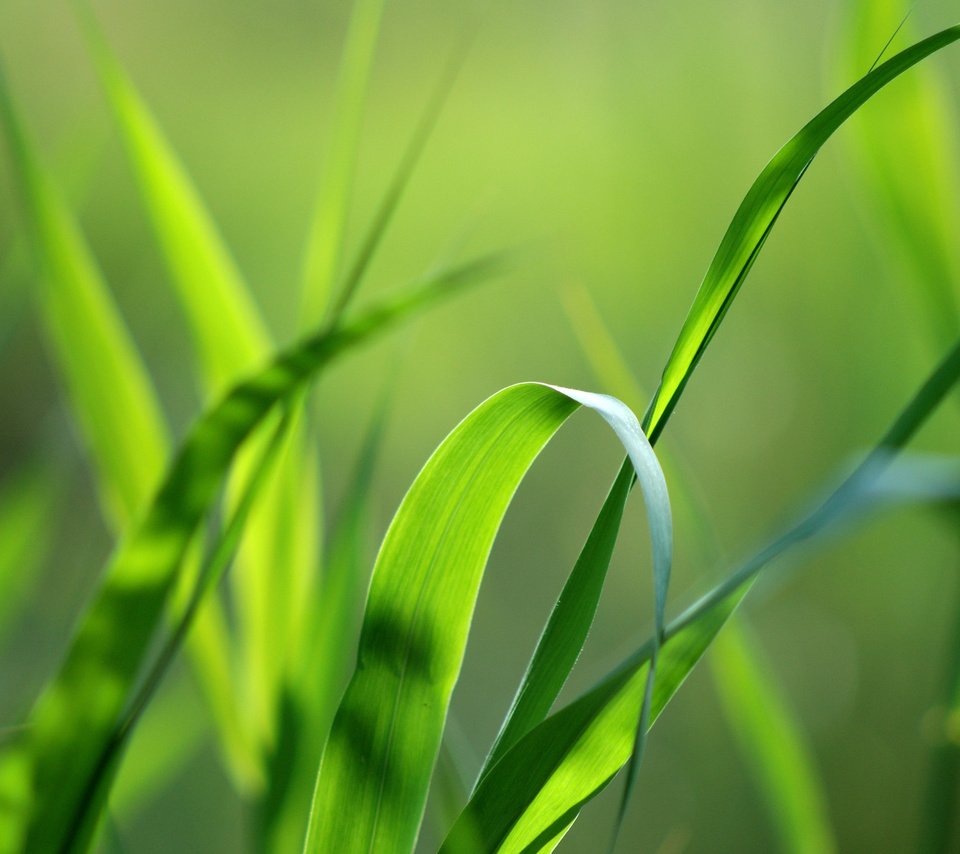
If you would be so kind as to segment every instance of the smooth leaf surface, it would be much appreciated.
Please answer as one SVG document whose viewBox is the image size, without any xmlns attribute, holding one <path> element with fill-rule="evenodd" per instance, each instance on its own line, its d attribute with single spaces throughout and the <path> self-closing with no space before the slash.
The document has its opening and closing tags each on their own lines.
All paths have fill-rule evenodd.
<svg viewBox="0 0 960 854">
<path fill-rule="evenodd" d="M 450 695 L 460 670 L 478 588 L 494 538 L 517 486 L 547 441 L 580 404 L 595 410 L 605 419 L 627 450 L 646 498 L 653 545 L 657 595 L 666 588 L 672 552 L 671 522 L 665 484 L 655 457 L 634 416 L 622 403 L 606 396 L 538 384 L 522 384 L 499 392 L 471 413 L 442 443 L 418 476 L 393 519 L 375 565 L 360 639 L 357 667 L 339 709 L 322 760 L 307 839 L 306 851 L 410 851 L 416 840 L 440 743 Z"/>
</svg>

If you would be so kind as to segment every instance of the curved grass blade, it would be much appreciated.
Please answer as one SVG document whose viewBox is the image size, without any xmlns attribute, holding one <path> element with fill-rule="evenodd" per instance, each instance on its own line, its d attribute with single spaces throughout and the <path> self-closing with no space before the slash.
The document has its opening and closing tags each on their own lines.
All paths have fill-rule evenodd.
<svg viewBox="0 0 960 854">
<path fill-rule="evenodd" d="M 634 416 L 622 403 L 606 396 L 536 384 L 523 384 L 500 391 L 471 413 L 440 445 L 409 490 L 388 531 L 373 571 L 354 675 L 338 710 L 320 767 L 305 851 L 411 851 L 418 833 L 452 691 L 459 672 L 478 588 L 492 543 L 515 490 L 544 445 L 580 405 L 593 409 L 609 424 L 628 451 L 646 499 L 654 553 L 657 609 L 665 596 L 672 553 L 672 531 L 666 487 L 656 459 Z"/>
<path fill-rule="evenodd" d="M 692 373 L 730 306 L 791 193 L 822 146 L 839 127 L 873 95 L 905 71 L 928 56 L 960 39 L 960 26 L 953 26 L 937 33 L 900 52 L 860 79 L 804 126 L 771 160 L 748 191 L 725 234 L 706 274 L 665 367 L 658 389 L 645 415 L 643 423 L 652 442 L 656 440 Z"/>
<path fill-rule="evenodd" d="M 583 697 L 551 716 L 525 736 L 487 773 L 441 850 L 451 854 L 465 852 L 470 839 L 461 836 L 461 826 L 470 827 L 470 834 L 481 833 L 482 848 L 472 850 L 506 852 L 547 850 L 557 835 L 575 819 L 583 805 L 600 792 L 629 759 L 653 644 L 648 642 Z M 756 580 L 758 573 L 772 560 L 792 546 L 814 539 L 824 530 L 853 515 L 897 497 L 917 500 L 926 496 L 938 500 L 960 487 L 955 465 L 948 480 L 881 478 L 884 470 L 960 379 L 960 344 L 959 340 L 914 396 L 872 452 L 828 498 L 667 626 L 652 706 L 654 721 Z"/>
<path fill-rule="evenodd" d="M 755 648 L 735 615 L 714 643 L 708 661 L 720 695 L 721 704 L 769 810 L 783 851 L 827 853 L 836 849 L 827 812 L 825 794 L 803 734 L 781 692 L 756 657 Z M 585 288 L 567 292 L 565 301 L 568 317 L 595 375 L 612 394 L 637 405 L 644 396 L 618 346 Z M 688 516 L 697 561 L 706 567 L 715 561 L 720 550 L 701 493 L 689 469 L 667 451 L 660 451 L 661 462 L 672 485 L 672 503 Z"/>
<path fill-rule="evenodd" d="M 65 840 L 81 798 L 105 742 L 124 709 L 182 561 L 197 526 L 213 507 L 225 476 L 241 444 L 278 404 L 298 391 L 335 358 L 383 332 L 386 328 L 497 269 L 488 258 L 434 277 L 367 312 L 348 325 L 308 339 L 277 357 L 265 370 L 238 386 L 196 423 L 175 458 L 148 512 L 112 557 L 102 587 L 81 624 L 62 666 L 34 708 L 27 732 L 2 755 L 0 779 L 0 838 L 18 840 L 14 847 L 27 851 L 58 850 Z"/>
</svg>

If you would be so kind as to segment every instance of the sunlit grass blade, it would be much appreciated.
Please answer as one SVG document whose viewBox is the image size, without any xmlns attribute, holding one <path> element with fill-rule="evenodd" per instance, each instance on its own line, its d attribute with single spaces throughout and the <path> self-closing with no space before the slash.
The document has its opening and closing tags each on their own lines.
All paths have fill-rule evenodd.
<svg viewBox="0 0 960 854">
<path fill-rule="evenodd" d="M 40 461 L 29 461 L 0 481 L 0 640 L 4 637 L 24 600 L 28 596 L 51 543 L 50 532 L 55 529 L 61 498 L 59 482 L 50 469 Z"/>
<path fill-rule="evenodd" d="M 482 834 L 482 851 L 540 851 L 575 819 L 583 805 L 598 794 L 630 758 L 652 646 L 650 641 L 583 697 L 551 716 L 520 740 L 486 775 L 442 849 L 451 853 L 464 851 L 460 820 Z M 861 511 L 896 499 L 940 501 L 960 489 L 960 466 L 950 466 L 947 478 L 911 478 L 902 473 L 884 479 L 884 470 L 960 379 L 960 345 L 958 341 L 925 382 L 875 448 L 829 497 L 667 626 L 653 704 L 653 719 L 659 714 L 753 584 L 761 570 L 788 548 L 816 538 L 820 533 Z"/>
<path fill-rule="evenodd" d="M 281 401 L 297 393 L 329 362 L 431 304 L 454 293 L 499 269 L 496 258 L 482 260 L 439 274 L 370 309 L 348 325 L 315 336 L 282 353 L 267 368 L 235 388 L 196 423 L 176 455 L 150 508 L 112 557 L 99 592 L 80 625 L 66 659 L 36 705 L 23 736 L 4 751 L 0 765 L 0 838 L 27 851 L 57 850 L 66 840 L 103 747 L 126 706 L 180 566 L 197 526 L 214 506 L 226 475 L 240 446 Z"/>
<path fill-rule="evenodd" d="M 74 4 L 83 22 L 93 56 L 111 106 L 155 232 L 171 272 L 171 278 L 189 318 L 208 386 L 215 395 L 262 362 L 270 351 L 270 340 L 258 311 L 229 252 L 181 163 L 102 35 L 86 2 Z"/>
<path fill-rule="evenodd" d="M 332 292 L 340 263 L 367 89 L 383 12 L 383 0 L 355 0 L 341 63 L 329 146 L 322 173 L 319 195 L 308 238 L 304 263 L 301 325 L 307 329 L 321 322 L 329 310 Z"/>
<path fill-rule="evenodd" d="M 760 647 L 745 630 L 742 619 L 731 619 L 723 631 L 716 637 L 710 650 L 709 663 L 720 699 L 746 759 L 757 781 L 757 789 L 773 819 L 781 850 L 798 854 L 827 854 L 837 849 L 827 819 L 828 813 L 821 783 L 812 770 L 814 766 L 791 710 L 759 658 Z"/>
<path fill-rule="evenodd" d="M 955 236 L 960 232 L 960 181 L 956 114 L 950 107 L 945 79 L 934 66 L 917 69 L 882 99 L 859 113 L 851 123 L 848 139 L 851 167 L 860 178 L 871 202 L 866 216 L 878 231 L 878 244 L 899 272 L 896 280 L 915 286 L 908 289 L 919 297 L 922 315 L 938 346 L 950 341 L 960 326 L 960 301 L 956 285 L 960 280 L 960 253 Z M 902 0 L 852 0 L 848 17 L 844 77 L 859 75 L 868 67 L 878 48 L 904 18 L 910 5 Z M 913 29 L 908 19 L 899 30 L 898 39 L 909 39 Z"/>
<path fill-rule="evenodd" d="M 374 568 L 360 640 L 357 667 L 338 710 L 321 763 L 307 838 L 306 851 L 411 850 L 417 838 L 451 693 L 460 670 L 478 588 L 494 538 L 516 488 L 545 444 L 579 405 L 591 408 L 604 418 L 628 451 L 646 500 L 654 552 L 656 599 L 664 595 L 673 550 L 669 504 L 660 467 L 633 414 L 620 402 L 605 396 L 537 384 L 523 384 L 503 390 L 479 406 L 439 446 L 407 493 L 387 533 Z"/>
<path fill-rule="evenodd" d="M 710 265 L 663 372 L 661 381 L 644 419 L 644 425 L 652 442 L 658 437 L 694 369 L 724 317 L 791 193 L 821 147 L 840 126 L 872 96 L 905 71 L 928 56 L 960 39 L 960 26 L 953 26 L 931 36 L 897 54 L 860 79 L 804 126 L 770 161 L 751 187 L 733 218 Z"/>
<path fill-rule="evenodd" d="M 731 618 L 711 649 L 708 661 L 722 701 L 722 706 L 758 784 L 758 788 L 770 812 L 782 851 L 829 852 L 835 848 L 826 808 L 826 796 L 802 732 L 780 691 L 757 659 L 753 643 L 744 635 L 738 617 Z M 636 405 L 645 397 L 599 312 L 585 289 L 569 290 L 565 301 L 568 317 L 592 369 L 607 391 Z M 688 467 L 666 449 L 660 452 L 661 462 L 671 484 L 672 503 L 686 518 L 696 559 L 704 566 L 714 563 L 720 551 L 701 494 Z"/>
</svg>

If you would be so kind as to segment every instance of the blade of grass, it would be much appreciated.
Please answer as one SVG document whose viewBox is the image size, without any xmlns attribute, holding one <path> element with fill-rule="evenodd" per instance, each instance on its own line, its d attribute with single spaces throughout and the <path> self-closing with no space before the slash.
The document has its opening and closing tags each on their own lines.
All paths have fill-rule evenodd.
<svg viewBox="0 0 960 854">
<path fill-rule="evenodd" d="M 463 854 L 469 841 L 460 836 L 462 823 L 482 835 L 482 847 L 473 850 L 488 852 L 540 851 L 577 817 L 581 808 L 608 784 L 632 754 L 636 717 L 641 704 L 653 644 L 649 641 L 587 694 L 543 721 L 506 753 L 481 782 L 441 850 Z M 654 698 L 652 719 L 656 718 L 746 594 L 763 568 L 788 548 L 816 538 L 821 532 L 858 512 L 897 498 L 941 500 L 960 489 L 957 465 L 951 467 L 948 479 L 882 477 L 884 470 L 960 379 L 960 344 L 959 340 L 914 396 L 870 455 L 820 504 L 667 626 Z"/>
<path fill-rule="evenodd" d="M 27 730 L 3 752 L 0 769 L 0 840 L 24 851 L 57 851 L 67 837 L 76 810 L 105 743 L 132 694 L 134 683 L 187 549 L 201 520 L 210 512 L 240 445 L 282 400 L 295 394 L 328 363 L 407 317 L 497 270 L 495 261 L 484 259 L 424 281 L 361 315 L 350 324 L 313 337 L 282 353 L 262 372 L 238 386 L 195 424 L 173 462 L 150 508 L 119 547 L 108 567 L 101 588 L 81 623 L 65 661 L 36 704 Z"/>
<path fill-rule="evenodd" d="M 643 421 L 651 441 L 655 441 L 678 400 L 688 380 L 733 301 L 790 195 L 822 146 L 838 128 L 872 96 L 905 71 L 928 56 L 960 39 L 960 26 L 953 26 L 937 33 L 898 53 L 856 82 L 803 127 L 771 160 L 748 191 L 725 234 L 706 274 L 665 367 L 660 383 Z"/>
<path fill-rule="evenodd" d="M 759 649 L 746 632 L 735 614 L 715 641 L 708 660 L 726 716 L 757 783 L 757 789 L 768 808 L 781 850 L 822 854 L 835 850 L 826 804 L 826 796 L 802 732 L 786 700 L 758 657 Z M 597 378 L 610 393 L 636 405 L 645 397 L 586 289 L 568 290 L 565 301 L 569 321 Z M 670 481 L 674 507 L 679 507 L 688 519 L 697 562 L 706 567 L 715 561 L 720 551 L 698 484 L 687 466 L 667 450 L 660 451 L 661 462 Z"/>
<path fill-rule="evenodd" d="M 283 450 L 290 414 L 287 409 L 279 421 L 271 416 L 266 420 L 270 429 L 268 441 L 244 485 L 230 519 L 217 539 L 194 583 L 186 607 L 178 608 L 170 632 L 123 715 L 107 737 L 81 794 L 65 835 L 64 848 L 70 850 L 86 850 L 93 839 L 112 784 L 130 737 L 180 649 L 206 595 L 222 579 L 234 557 L 251 511 L 257 501 L 262 499 L 264 480 L 273 469 L 275 458 Z"/>
<path fill-rule="evenodd" d="M 325 163 L 319 196 L 308 239 L 304 264 L 301 324 L 306 329 L 321 322 L 328 313 L 331 295 L 341 258 L 349 200 L 352 188 L 361 126 L 369 79 L 383 11 L 383 0 L 355 0 L 340 69 L 329 149 Z"/>
<path fill-rule="evenodd" d="M 85 25 L 90 46 L 178 295 L 187 315 L 201 361 L 204 384 L 211 399 L 218 397 L 228 386 L 265 360 L 272 343 L 247 287 L 190 178 L 101 33 L 89 8 L 82 2 L 77 5 Z M 319 503 L 318 461 L 300 418 L 294 418 L 288 436 L 289 451 L 279 457 L 285 462 L 267 479 L 266 495 L 248 525 L 234 582 L 245 661 L 242 671 L 247 681 L 244 708 L 265 753 L 274 738 L 274 706 L 290 650 L 299 648 L 304 603 L 307 599 L 317 564 Z M 234 483 L 244 484 L 269 438 L 264 434 L 240 456 Z M 235 501 L 238 486 L 229 491 Z"/>
<path fill-rule="evenodd" d="M 29 234 L 44 283 L 42 300 L 43 314 L 56 365 L 66 385 L 72 410 L 94 462 L 103 511 L 114 532 L 123 532 L 154 492 L 169 450 L 166 425 L 147 372 L 76 222 L 36 157 L 0 73 L 0 116 L 22 186 Z M 225 756 L 238 775 L 249 765 L 231 693 L 225 621 L 213 602 L 202 613 L 190 648 L 223 735 Z"/>
<path fill-rule="evenodd" d="M 545 444 L 580 405 L 595 410 L 609 425 L 628 451 L 646 500 L 654 554 L 654 574 L 658 614 L 667 583 L 672 552 L 671 522 L 665 484 L 655 457 L 630 410 L 614 398 L 539 384 L 523 384 L 500 391 L 471 413 L 440 445 L 409 490 L 389 529 L 374 568 L 359 646 L 357 667 L 338 710 L 320 767 L 305 851 L 412 850 L 420 826 L 452 689 L 461 665 L 477 591 L 495 535 L 516 488 Z"/>
<path fill-rule="evenodd" d="M 720 701 L 744 757 L 756 781 L 756 789 L 767 807 L 781 850 L 798 854 L 827 854 L 837 849 L 829 823 L 825 795 L 799 724 L 769 669 L 762 660 L 760 644 L 749 634 L 742 618 L 735 615 L 716 638 L 710 650 L 709 662 Z"/>
<path fill-rule="evenodd" d="M 917 62 L 960 38 L 960 25 L 944 30 L 899 53 L 854 84 L 805 125 L 771 160 L 752 185 L 727 229 L 696 296 L 665 367 L 658 388 L 645 413 L 642 424 L 651 444 L 655 444 L 695 368 L 732 303 L 784 207 L 819 150 L 839 126 L 874 94 Z M 604 574 L 606 567 L 598 564 L 594 571 Z"/>
</svg>

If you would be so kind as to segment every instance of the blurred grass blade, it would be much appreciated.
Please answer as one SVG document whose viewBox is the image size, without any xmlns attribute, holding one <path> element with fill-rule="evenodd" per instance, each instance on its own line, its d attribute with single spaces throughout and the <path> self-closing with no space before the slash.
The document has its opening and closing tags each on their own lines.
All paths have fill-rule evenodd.
<svg viewBox="0 0 960 854">
<path fill-rule="evenodd" d="M 782 851 L 827 853 L 835 849 L 826 806 L 826 796 L 802 732 L 780 691 L 753 651 L 756 645 L 744 635 L 739 618 L 733 617 L 716 640 L 708 658 L 726 717 L 758 782 L 757 787 L 769 809 Z M 638 405 L 644 395 L 586 289 L 582 288 L 566 292 L 567 315 L 594 373 L 608 392 Z M 672 504 L 687 516 L 697 559 L 704 567 L 715 562 L 719 549 L 699 488 L 688 469 L 665 449 L 659 455 L 671 486 Z"/>
<path fill-rule="evenodd" d="M 482 834 L 480 852 L 540 851 L 571 823 L 585 803 L 597 795 L 630 758 L 653 643 L 648 642 L 587 694 L 548 718 L 525 736 L 487 773 L 441 850 L 459 854 L 467 849 L 461 826 Z M 816 538 L 822 532 L 854 514 L 898 498 L 939 500 L 960 488 L 960 467 L 952 466 L 947 483 L 938 478 L 883 477 L 884 470 L 960 379 L 960 344 L 959 340 L 914 396 L 879 443 L 829 497 L 667 626 L 653 701 L 652 720 L 659 714 L 755 581 L 757 574 L 771 561 L 791 546 Z"/>
<path fill-rule="evenodd" d="M 340 69 L 329 149 L 325 161 L 317 206 L 309 233 L 304 264 L 301 326 L 309 328 L 321 322 L 327 313 L 343 247 L 344 236 L 368 83 L 380 27 L 384 0 L 355 0 Z"/>
<path fill-rule="evenodd" d="M 38 461 L 26 463 L 6 477 L 0 485 L 0 640 L 5 636 L 22 603 L 28 594 L 49 549 L 52 532 L 56 530 L 61 499 L 60 488 L 62 481 L 44 464 Z"/>
<path fill-rule="evenodd" d="M 272 344 L 247 287 L 192 182 L 117 59 L 113 55 L 88 8 L 79 3 L 93 53 L 144 200 L 199 351 L 205 387 L 211 400 L 266 359 Z M 262 740 L 271 742 L 275 699 L 289 650 L 299 645 L 303 608 L 316 567 L 319 502 L 318 466 L 315 452 L 310 448 L 301 419 L 294 419 L 287 441 L 289 450 L 265 487 L 267 495 L 250 520 L 234 579 L 245 661 L 242 671 L 248 685 L 243 705 L 252 726 Z M 235 483 L 244 483 L 269 439 L 262 435 L 240 457 Z"/>
<path fill-rule="evenodd" d="M 374 214 L 329 312 L 329 322 L 336 322 L 351 303 L 390 224 L 419 161 L 438 121 L 469 50 L 470 44 L 475 34 L 474 25 L 468 25 L 459 43 L 455 45 L 417 124 L 389 185 Z"/>
<path fill-rule="evenodd" d="M 159 240 L 180 300 L 188 314 L 210 390 L 216 396 L 243 374 L 260 364 L 269 352 L 269 336 L 243 280 L 187 174 L 121 66 L 108 47 L 86 2 L 76 3 L 88 36 L 88 41 L 126 149 L 132 163 L 156 235 Z"/>
<path fill-rule="evenodd" d="M 0 113 L 24 199 L 28 228 L 44 282 L 42 299 L 44 323 L 75 414 L 97 469 L 97 478 L 107 517 L 120 529 L 141 508 L 155 487 L 163 468 L 167 440 L 163 419 L 146 371 L 93 258 L 73 218 L 35 156 L 15 110 L 4 78 L 0 75 Z"/>
<path fill-rule="evenodd" d="M 121 823 L 131 820 L 167 786 L 173 773 L 180 774 L 209 734 L 206 713 L 188 676 L 184 674 L 170 682 L 156 697 L 137 726 L 136 735 L 125 752 L 122 765 L 110 794 L 109 811 Z"/>
<path fill-rule="evenodd" d="M 791 193 L 821 147 L 839 127 L 873 95 L 902 73 L 928 56 L 960 39 L 960 26 L 953 26 L 937 33 L 900 52 L 855 83 L 803 127 L 771 160 L 748 191 L 725 234 L 702 283 L 666 365 L 657 391 L 644 418 L 644 425 L 652 442 L 656 440 L 698 362 L 724 317 Z"/>
<path fill-rule="evenodd" d="M 813 762 L 792 712 L 759 657 L 760 646 L 745 630 L 742 620 L 732 619 L 714 641 L 709 660 L 719 697 L 746 759 L 757 781 L 757 790 L 763 799 L 773 820 L 781 850 L 798 854 L 827 854 L 837 849 L 827 818 L 828 813 L 821 782 L 815 775 Z"/>
<path fill-rule="evenodd" d="M 320 768 L 305 849 L 311 852 L 337 851 L 412 850 L 417 838 L 452 690 L 460 669 L 477 593 L 492 543 L 515 490 L 539 452 L 570 415 L 581 405 L 595 410 L 613 430 L 629 453 L 646 499 L 653 546 L 657 610 L 665 596 L 672 553 L 672 531 L 666 488 L 658 463 L 634 416 L 623 404 L 610 397 L 540 384 L 521 384 L 499 392 L 475 409 L 440 445 L 412 485 L 391 524 L 374 568 L 359 646 L 357 667 L 336 715 Z"/>
<path fill-rule="evenodd" d="M 0 765 L 0 839 L 15 849 L 40 852 L 57 850 L 67 842 L 85 791 L 105 743 L 132 696 L 133 687 L 185 553 L 200 522 L 214 506 L 223 481 L 241 444 L 282 400 L 300 391 L 328 362 L 386 330 L 390 326 L 498 269 L 490 259 L 484 259 L 426 280 L 361 315 L 349 325 L 312 337 L 279 355 L 265 370 L 238 386 L 196 423 L 172 463 L 150 508 L 112 557 L 100 590 L 81 623 L 65 661 L 33 709 L 28 730 L 2 754 Z"/>
<path fill-rule="evenodd" d="M 960 303 L 955 289 L 960 278 L 960 256 L 956 236 L 960 231 L 960 178 L 957 153 L 959 141 L 955 113 L 950 107 L 945 81 L 934 66 L 917 69 L 880 101 L 861 111 L 852 122 L 848 139 L 850 165 L 861 180 L 871 201 L 868 218 L 875 226 L 882 250 L 895 263 L 899 280 L 914 287 L 908 289 L 920 297 L 922 314 L 939 347 L 951 340 L 960 326 Z M 885 37 L 903 20 L 909 8 L 903 0 L 854 0 L 849 5 L 844 76 L 861 73 Z M 909 37 L 912 27 L 906 22 L 900 31 Z"/>
<path fill-rule="evenodd" d="M 169 451 L 166 425 L 146 370 L 76 222 L 38 162 L 14 108 L 11 97 L 0 76 L 0 113 L 23 187 L 28 217 L 28 232 L 34 244 L 44 281 L 43 300 L 44 318 L 58 368 L 66 384 L 74 417 L 80 426 L 97 470 L 97 484 L 106 517 L 115 531 L 123 532 L 154 492 Z M 224 619 L 213 601 L 203 611 L 190 647 L 222 732 L 227 756 L 234 768 L 244 766 L 244 750 L 233 703 L 229 699 L 231 688 Z"/>
<path fill-rule="evenodd" d="M 177 609 L 172 628 L 127 709 L 106 739 L 79 800 L 76 816 L 66 835 L 70 849 L 85 850 L 92 841 L 110 790 L 130 737 L 180 649 L 204 598 L 221 580 L 236 553 L 244 527 L 254 504 L 262 498 L 264 480 L 272 469 L 277 455 L 283 447 L 290 416 L 288 410 L 278 423 L 269 423 L 270 439 L 249 475 L 230 519 L 217 539 L 194 582 L 190 598 L 185 607 Z M 272 416 L 267 422 L 276 422 Z"/>
</svg>

